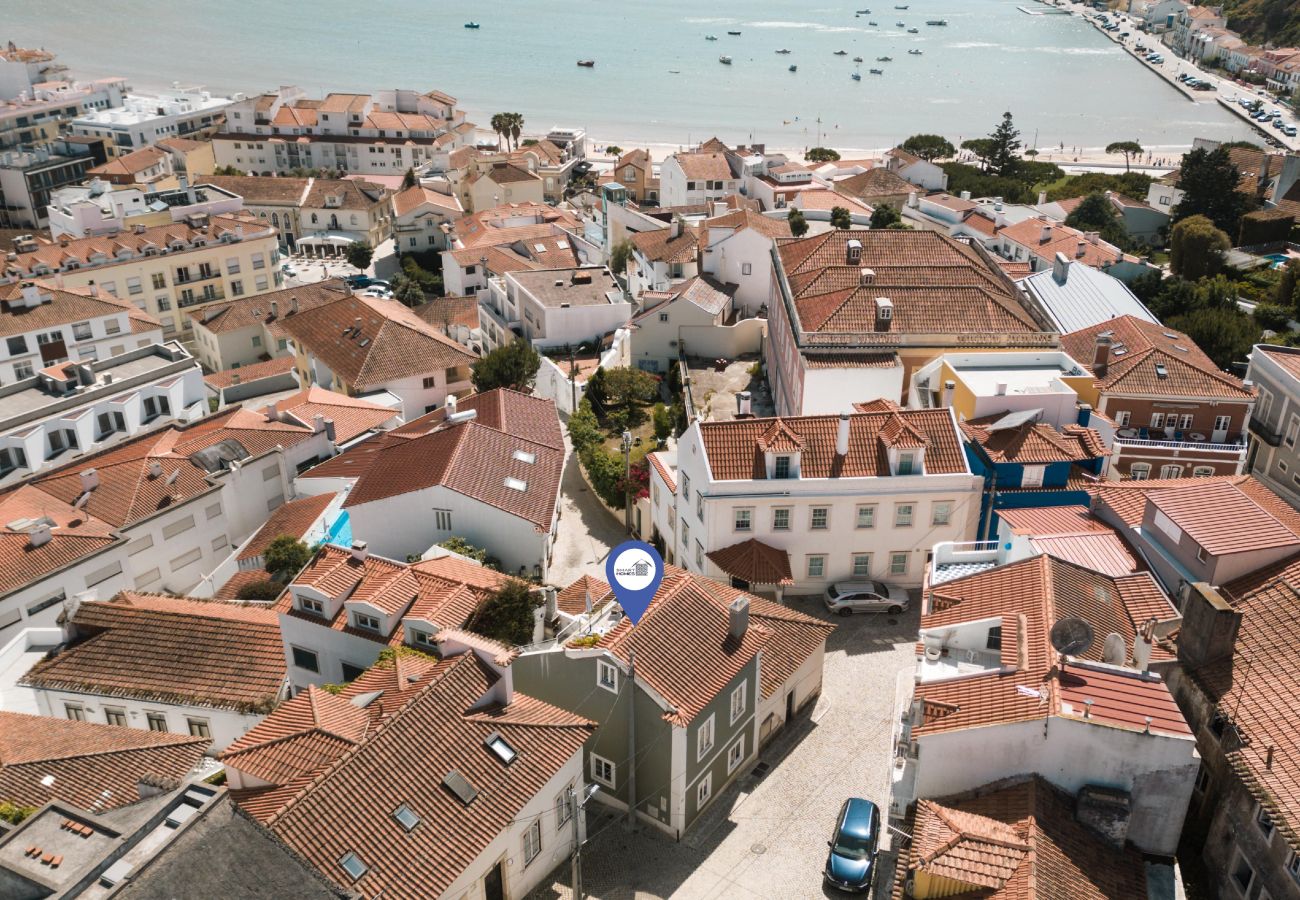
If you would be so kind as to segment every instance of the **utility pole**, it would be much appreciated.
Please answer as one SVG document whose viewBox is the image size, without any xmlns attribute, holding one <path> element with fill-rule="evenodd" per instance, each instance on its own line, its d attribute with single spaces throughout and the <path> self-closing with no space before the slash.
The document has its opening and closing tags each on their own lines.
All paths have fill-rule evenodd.
<svg viewBox="0 0 1300 900">
<path fill-rule="evenodd" d="M 578 817 L 582 810 L 580 806 L 574 789 L 571 785 L 567 791 L 573 830 L 574 851 L 571 863 L 571 879 L 573 896 L 574 900 L 583 900 L 583 891 L 581 879 L 581 841 Z"/>
<path fill-rule="evenodd" d="M 632 494 L 630 482 L 630 453 L 632 446 L 632 437 L 631 432 L 625 430 L 622 435 L 622 447 L 625 469 L 624 493 L 625 497 L 625 530 L 628 534 L 632 534 Z"/>
<path fill-rule="evenodd" d="M 577 412 L 576 381 L 577 370 L 575 360 L 575 351 L 571 345 L 569 351 L 571 394 L 571 414 Z"/>
<path fill-rule="evenodd" d="M 636 799 L 636 765 L 635 710 L 635 653 L 629 649 L 629 672 L 626 681 L 628 692 L 628 743 L 629 749 L 628 764 L 629 768 L 627 781 L 628 787 L 628 819 L 627 823 L 629 830 L 635 830 L 636 821 L 635 817 Z"/>
</svg>

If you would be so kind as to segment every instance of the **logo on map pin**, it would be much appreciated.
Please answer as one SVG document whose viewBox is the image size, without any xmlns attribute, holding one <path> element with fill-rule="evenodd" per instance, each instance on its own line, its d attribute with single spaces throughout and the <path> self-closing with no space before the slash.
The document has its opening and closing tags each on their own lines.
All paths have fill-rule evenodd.
<svg viewBox="0 0 1300 900">
<path fill-rule="evenodd" d="M 648 607 L 663 578 L 664 564 L 658 552 L 649 544 L 639 541 L 627 541 L 610 552 L 606 562 L 607 579 L 618 602 L 634 625 L 638 623 Z"/>
</svg>

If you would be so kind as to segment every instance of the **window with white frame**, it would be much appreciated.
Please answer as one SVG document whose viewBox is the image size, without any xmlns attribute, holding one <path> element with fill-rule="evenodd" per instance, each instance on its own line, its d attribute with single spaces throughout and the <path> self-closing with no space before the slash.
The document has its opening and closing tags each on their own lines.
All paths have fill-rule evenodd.
<svg viewBox="0 0 1300 900">
<path fill-rule="evenodd" d="M 1020 487 L 1041 487 L 1043 484 L 1045 469 L 1046 467 L 1042 465 L 1036 465 L 1032 466 L 1023 466 Z"/>
<path fill-rule="evenodd" d="M 319 673 L 319 661 L 318 654 L 314 651 L 308 649 L 297 647 L 291 647 L 293 661 L 295 666 L 310 672 Z"/>
<path fill-rule="evenodd" d="M 536 819 L 525 829 L 522 839 L 524 862 L 525 866 L 529 865 L 541 852 L 541 828 L 540 819 Z"/>
<path fill-rule="evenodd" d="M 743 762 L 744 758 L 745 740 L 743 733 L 738 740 L 728 749 L 727 758 L 727 771 L 729 775 Z"/>
<path fill-rule="evenodd" d="M 870 529 L 874 527 L 876 507 L 873 505 L 859 505 L 856 510 L 856 528 L 861 529 Z"/>
<path fill-rule="evenodd" d="M 736 508 L 734 511 L 734 530 L 738 532 L 749 532 L 752 530 L 753 508 Z"/>
<path fill-rule="evenodd" d="M 697 811 L 705 806 L 711 798 L 712 786 L 712 775 L 711 773 L 703 777 L 697 786 Z"/>
<path fill-rule="evenodd" d="M 711 714 L 698 725 L 696 732 L 697 754 L 697 761 L 703 759 L 705 755 L 712 750 L 715 740 L 715 717 Z"/>
<path fill-rule="evenodd" d="M 690 501 L 690 476 L 686 474 L 683 474 L 682 479 L 682 490 L 684 499 Z"/>
<path fill-rule="evenodd" d="M 612 692 L 617 692 L 618 688 L 618 670 L 616 666 L 605 660 L 597 660 L 597 672 L 598 686 Z"/>
<path fill-rule="evenodd" d="M 695 560 L 697 569 L 703 570 L 703 564 L 704 552 L 702 543 L 697 539 L 695 543 Z"/>
<path fill-rule="evenodd" d="M 747 700 L 747 682 L 743 682 L 732 691 L 730 699 L 730 716 L 729 720 L 730 724 L 734 724 L 745 712 Z"/>
<path fill-rule="evenodd" d="M 1153 412 L 1150 417 L 1150 423 L 1149 427 L 1152 429 L 1158 429 L 1164 427 L 1165 419 L 1164 413 L 1160 412 Z"/>
<path fill-rule="evenodd" d="M 300 596 L 299 601 L 299 606 L 301 610 L 318 615 L 323 615 L 324 605 L 320 600 L 305 596 Z"/>
<path fill-rule="evenodd" d="M 360 613 L 354 613 L 354 623 L 356 627 L 362 628 L 374 631 L 379 631 L 381 626 L 379 618 L 371 615 Z"/>
<path fill-rule="evenodd" d="M 1174 464 L 1167 464 L 1160 467 L 1160 479 L 1169 479 L 1180 478 L 1183 470 L 1183 466 Z"/>
<path fill-rule="evenodd" d="M 854 553 L 852 556 L 852 573 L 854 577 L 861 578 L 865 578 L 870 576 L 871 564 L 871 554 L 867 553 Z"/>
<path fill-rule="evenodd" d="M 773 509 L 773 514 L 772 527 L 773 531 L 786 531 L 790 530 L 791 524 L 791 508 L 787 507 L 779 507 Z"/>
<path fill-rule="evenodd" d="M 1182 430 L 1186 430 L 1192 427 L 1194 416 L 1191 414 L 1182 414 L 1179 418 L 1178 428 Z"/>
<path fill-rule="evenodd" d="M 1132 480 L 1147 480 L 1150 476 L 1151 464 L 1139 462 L 1130 465 L 1129 473 Z"/>
<path fill-rule="evenodd" d="M 820 578 L 824 577 L 826 556 L 818 554 L 816 555 L 809 555 L 807 558 L 807 576 L 810 578 Z"/>
<path fill-rule="evenodd" d="M 1268 812 L 1262 805 L 1257 803 L 1256 805 L 1255 824 L 1264 837 L 1266 841 L 1270 841 L 1275 828 L 1271 818 Z"/>
<path fill-rule="evenodd" d="M 896 504 L 894 522 L 895 527 L 909 527 L 913 524 L 914 516 L 914 504 L 907 503 L 905 504 Z"/>
<path fill-rule="evenodd" d="M 1192 477 L 1199 478 L 1209 477 L 1214 475 L 1214 468 L 1211 466 L 1195 466 L 1192 471 Z"/>
<path fill-rule="evenodd" d="M 932 503 L 932 525 L 937 526 L 945 526 L 951 523 L 952 503 L 948 501 L 941 501 Z"/>
<path fill-rule="evenodd" d="M 1131 412 L 1127 410 L 1116 412 L 1115 419 L 1116 424 L 1121 427 L 1125 427 L 1129 425 L 1131 420 Z"/>
<path fill-rule="evenodd" d="M 445 509 L 434 509 L 435 521 L 435 529 L 442 531 L 450 531 L 452 527 L 452 519 L 451 510 Z"/>
<path fill-rule="evenodd" d="M 572 805 L 568 790 L 567 789 L 556 796 L 555 808 L 556 812 L 557 828 L 563 827 L 572 817 Z"/>
<path fill-rule="evenodd" d="M 703 523 L 704 506 L 703 508 L 704 495 L 698 491 L 696 495 L 695 512 L 696 518 Z"/>
<path fill-rule="evenodd" d="M 590 763 L 590 779 L 612 790 L 616 788 L 616 767 L 614 762 L 592 753 Z"/>
<path fill-rule="evenodd" d="M 1226 415 L 1216 416 L 1214 424 L 1214 431 L 1226 431 L 1229 429 L 1231 422 L 1231 417 Z"/>
<path fill-rule="evenodd" d="M 908 562 L 910 554 L 906 552 L 893 552 L 890 558 L 890 574 L 895 576 L 907 574 Z"/>
<path fill-rule="evenodd" d="M 822 507 L 812 507 L 810 513 L 810 528 L 813 530 L 823 530 L 828 529 L 829 507 L 820 506 Z"/>
</svg>

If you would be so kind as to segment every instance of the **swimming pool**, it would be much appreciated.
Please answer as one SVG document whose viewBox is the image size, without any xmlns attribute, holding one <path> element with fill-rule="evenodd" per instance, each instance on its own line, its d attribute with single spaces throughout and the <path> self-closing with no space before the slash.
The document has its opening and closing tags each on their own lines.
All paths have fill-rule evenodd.
<svg viewBox="0 0 1300 900">
<path fill-rule="evenodd" d="M 1275 269 L 1280 268 L 1286 264 L 1291 257 L 1286 254 L 1268 254 L 1263 257 L 1270 260 L 1271 260 L 1273 264 L 1269 267 Z"/>
<path fill-rule="evenodd" d="M 351 547 L 353 539 L 349 512 L 345 509 L 331 526 L 328 532 L 327 542 L 333 544 L 344 547 Z"/>
</svg>

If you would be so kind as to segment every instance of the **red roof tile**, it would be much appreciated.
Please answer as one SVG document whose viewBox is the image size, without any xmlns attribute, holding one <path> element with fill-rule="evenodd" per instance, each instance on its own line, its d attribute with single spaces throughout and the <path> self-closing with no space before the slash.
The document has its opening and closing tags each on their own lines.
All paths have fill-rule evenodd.
<svg viewBox="0 0 1300 900">
<path fill-rule="evenodd" d="M 960 428 L 967 439 L 980 446 L 992 462 L 999 463 L 1042 464 L 1085 461 L 1110 455 L 1097 431 L 1076 425 L 1068 425 L 1060 432 L 1048 424 L 1039 422 L 1025 422 L 1013 428 L 991 429 L 992 425 L 1002 418 L 1001 414 L 960 422 Z"/>
<path fill-rule="evenodd" d="M 1233 485 L 1217 482 L 1153 491 L 1147 494 L 1147 501 L 1209 553 L 1216 555 L 1239 553 L 1284 546 L 1300 546 L 1300 538 L 1285 525 Z"/>
<path fill-rule="evenodd" d="M 708 558 L 728 574 L 754 585 L 793 585 L 788 553 L 752 538 L 707 553 Z"/>
<path fill-rule="evenodd" d="M 336 444 L 345 444 L 396 419 L 400 413 L 392 409 L 360 398 L 350 397 L 313 385 L 276 403 L 279 413 L 290 415 L 307 428 L 314 428 L 315 417 L 319 415 L 334 422 Z"/>
<path fill-rule="evenodd" d="M 204 382 L 207 386 L 215 390 L 221 390 L 237 384 L 244 384 L 262 379 L 285 375 L 293 372 L 295 368 L 295 359 L 291 356 L 284 356 L 205 375 Z"/>
<path fill-rule="evenodd" d="M 276 538 L 286 535 L 300 540 L 308 534 L 311 527 L 323 514 L 326 508 L 336 495 L 327 493 L 288 501 L 277 508 L 263 525 L 247 543 L 238 556 L 238 560 L 249 559 L 263 555 Z M 265 578 L 267 573 L 258 570 Z"/>
</svg>

